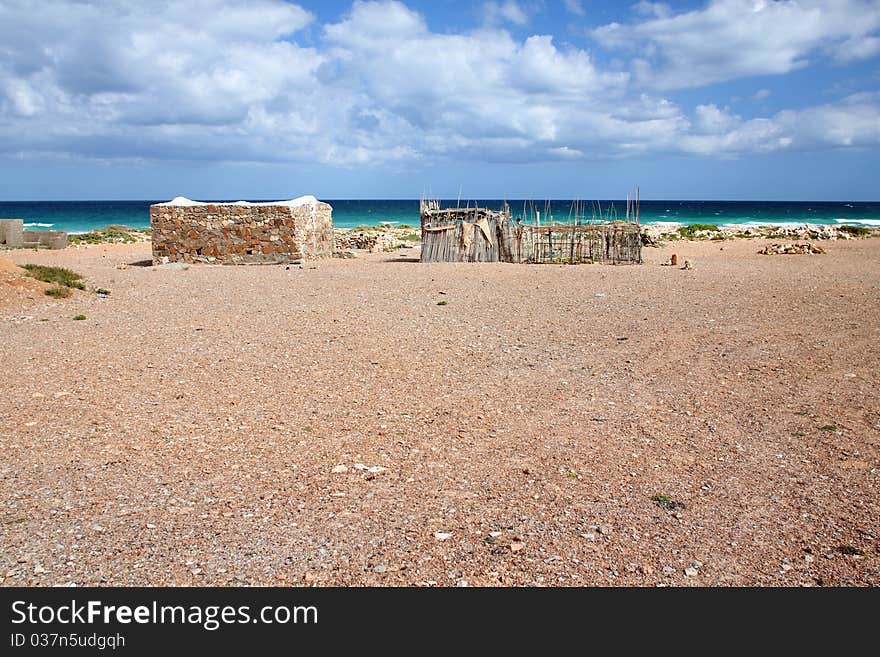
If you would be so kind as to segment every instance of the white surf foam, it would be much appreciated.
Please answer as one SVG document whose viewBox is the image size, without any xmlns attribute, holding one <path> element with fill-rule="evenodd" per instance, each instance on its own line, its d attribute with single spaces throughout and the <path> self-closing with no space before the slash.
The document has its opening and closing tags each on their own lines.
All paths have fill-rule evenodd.
<svg viewBox="0 0 880 657">
<path fill-rule="evenodd" d="M 874 219 L 849 219 L 839 218 L 835 220 L 842 224 L 860 224 L 872 226 L 880 226 L 880 220 Z"/>
</svg>

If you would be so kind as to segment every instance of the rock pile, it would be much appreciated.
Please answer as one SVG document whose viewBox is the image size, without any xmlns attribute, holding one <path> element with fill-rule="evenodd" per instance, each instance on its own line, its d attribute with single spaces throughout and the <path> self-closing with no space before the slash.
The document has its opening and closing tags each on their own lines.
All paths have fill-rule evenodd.
<svg viewBox="0 0 880 657">
<path fill-rule="evenodd" d="M 334 237 L 334 248 L 337 253 L 342 253 L 353 250 L 365 250 L 373 253 L 394 251 L 398 249 L 413 246 L 413 242 L 402 240 L 397 234 L 388 232 L 361 232 L 337 230 Z"/>
<path fill-rule="evenodd" d="M 832 225 L 805 224 L 796 226 L 745 227 L 735 231 L 737 235 L 760 237 L 830 240 L 841 239 L 852 239 L 852 235 L 839 227 Z"/>
<path fill-rule="evenodd" d="M 809 243 L 797 244 L 799 243 L 785 244 L 774 243 L 759 250 L 758 253 L 764 255 L 789 254 L 823 254 L 826 252 L 820 247 Z"/>
<path fill-rule="evenodd" d="M 643 246 L 657 246 L 663 241 L 683 239 L 712 240 L 720 240 L 736 238 L 756 238 L 814 240 L 826 240 L 849 239 L 880 235 L 880 229 L 871 227 L 863 227 L 843 225 L 806 224 L 778 226 L 723 225 L 697 230 L 689 230 L 687 226 L 676 224 L 666 224 L 662 225 L 647 225 L 642 227 L 641 235 Z"/>
</svg>

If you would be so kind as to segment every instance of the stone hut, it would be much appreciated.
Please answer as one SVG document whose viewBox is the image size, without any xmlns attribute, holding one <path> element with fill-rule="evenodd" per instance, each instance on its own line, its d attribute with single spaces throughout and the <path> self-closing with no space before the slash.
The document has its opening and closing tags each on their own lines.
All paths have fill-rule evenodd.
<svg viewBox="0 0 880 657">
<path fill-rule="evenodd" d="M 271 264 L 332 256 L 333 249 L 332 207 L 310 195 L 287 201 L 256 203 L 240 201 L 229 203 L 200 202 L 178 197 L 169 202 L 150 206 L 153 262 L 157 264 L 170 262 L 232 264 Z"/>
</svg>

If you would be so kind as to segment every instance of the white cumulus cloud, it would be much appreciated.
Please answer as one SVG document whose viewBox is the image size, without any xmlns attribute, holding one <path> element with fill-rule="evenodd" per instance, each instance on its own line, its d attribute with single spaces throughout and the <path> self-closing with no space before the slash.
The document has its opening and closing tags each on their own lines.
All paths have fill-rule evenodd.
<svg viewBox="0 0 880 657">
<path fill-rule="evenodd" d="M 674 15 L 666 9 L 656 10 L 656 3 L 640 3 L 643 10 L 652 14 L 649 18 L 628 24 L 612 23 L 592 30 L 593 37 L 606 48 L 632 51 L 634 69 L 643 85 L 663 89 L 694 87 L 754 75 L 783 74 L 808 65 L 813 57 L 828 56 L 851 60 L 872 56 L 878 52 L 877 33 L 880 28 L 880 0 L 712 0 L 706 7 Z"/>
<path fill-rule="evenodd" d="M 852 59 L 873 53 L 874 2 L 842 0 L 838 3 L 715 1 L 698 10 L 676 15 L 659 3 L 639 3 L 632 26 L 608 25 L 595 32 L 599 41 L 612 46 L 636 30 L 647 47 L 624 69 L 604 67 L 596 54 L 547 34 L 516 36 L 506 27 L 527 15 L 519 3 L 494 2 L 504 21 L 453 32 L 438 31 L 418 12 L 398 0 L 356 1 L 336 20 L 320 24 L 309 11 L 283 0 L 169 0 L 160 4 L 110 0 L 100 5 L 52 0 L 38 4 L 10 0 L 0 3 L 0 155 L 23 157 L 313 162 L 352 166 L 439 161 L 568 161 L 657 153 L 727 155 L 783 149 L 875 147 L 880 144 L 880 97 L 875 93 L 856 93 L 840 101 L 746 119 L 718 101 L 686 107 L 668 97 L 667 87 L 696 85 L 746 75 L 779 72 L 806 65 L 812 57 Z M 865 12 L 856 26 L 843 19 L 857 9 Z M 774 26 L 783 17 L 790 28 Z"/>
</svg>

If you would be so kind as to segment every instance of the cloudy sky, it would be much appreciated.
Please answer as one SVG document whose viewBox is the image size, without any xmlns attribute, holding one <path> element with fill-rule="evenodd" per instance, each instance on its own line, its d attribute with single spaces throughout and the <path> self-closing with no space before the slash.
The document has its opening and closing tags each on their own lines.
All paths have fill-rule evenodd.
<svg viewBox="0 0 880 657">
<path fill-rule="evenodd" d="M 636 183 L 649 198 L 788 199 L 880 199 L 880 0 L 720 0 L 661 3 L 571 0 L 285 2 L 281 0 L 102 1 L 0 0 L 0 199 L 167 198 L 177 195 L 206 198 L 279 198 L 311 192 L 326 198 L 415 198 L 426 192 L 449 197 L 535 197 L 619 198 Z"/>
</svg>

